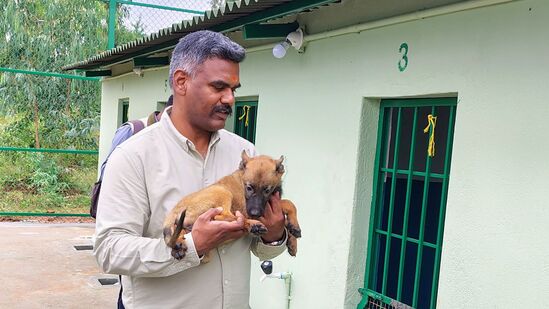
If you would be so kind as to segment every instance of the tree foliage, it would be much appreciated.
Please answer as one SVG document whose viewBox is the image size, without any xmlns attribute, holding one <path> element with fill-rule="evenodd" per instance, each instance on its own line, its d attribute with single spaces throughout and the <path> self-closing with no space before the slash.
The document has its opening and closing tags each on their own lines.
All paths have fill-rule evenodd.
<svg viewBox="0 0 549 309">
<path fill-rule="evenodd" d="M 54 148 L 77 148 L 96 149 L 99 125 L 100 97 L 100 83 L 96 81 L 87 81 L 0 72 L 0 145 L 5 146 Z M 60 72 L 63 66 L 81 61 L 105 50 L 107 43 L 108 3 L 96 0 L 0 0 L 0 6 L 4 8 L 0 25 L 0 40 L 5 41 L 0 47 L 0 66 L 19 69 L 52 72 Z M 138 26 L 130 31 L 119 25 L 116 37 L 126 42 L 141 36 Z M 120 7 L 118 17 L 123 18 L 126 13 Z"/>
<path fill-rule="evenodd" d="M 225 2 L 225 0 L 210 0 L 210 5 L 212 10 L 217 9 L 219 9 Z"/>
</svg>

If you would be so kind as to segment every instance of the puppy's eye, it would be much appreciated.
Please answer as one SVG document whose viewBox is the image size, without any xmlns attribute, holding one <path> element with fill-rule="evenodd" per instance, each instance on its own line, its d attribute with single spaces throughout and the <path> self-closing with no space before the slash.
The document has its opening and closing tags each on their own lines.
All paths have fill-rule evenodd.
<svg viewBox="0 0 549 309">
<path fill-rule="evenodd" d="M 247 184 L 245 188 L 247 193 L 253 193 L 254 191 L 253 187 L 251 185 Z"/>
<path fill-rule="evenodd" d="M 264 189 L 264 194 L 267 195 L 271 193 L 272 189 L 269 187 L 268 187 Z"/>
</svg>

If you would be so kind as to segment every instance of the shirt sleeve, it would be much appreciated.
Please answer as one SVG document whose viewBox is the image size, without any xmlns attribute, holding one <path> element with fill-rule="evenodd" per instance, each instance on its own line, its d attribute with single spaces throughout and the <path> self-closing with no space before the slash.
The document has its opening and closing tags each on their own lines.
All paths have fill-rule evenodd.
<svg viewBox="0 0 549 309">
<path fill-rule="evenodd" d="M 94 255 L 101 269 L 106 273 L 125 275 L 137 277 L 160 277 L 169 276 L 200 264 L 200 260 L 196 252 L 190 232 L 185 235 L 188 249 L 184 258 L 180 260 L 174 259 L 171 255 L 171 249 L 166 244 L 162 237 L 154 238 L 142 236 L 150 222 L 150 210 L 143 173 L 143 168 L 131 160 L 131 156 L 126 153 L 123 148 L 117 148 L 112 154 L 107 166 L 98 203 L 94 249 Z"/>
<path fill-rule="evenodd" d="M 284 234 L 284 238 L 282 242 L 278 245 L 274 246 L 263 242 L 263 240 L 259 237 L 254 237 L 251 246 L 251 250 L 253 254 L 263 261 L 272 259 L 280 254 L 286 249 L 286 245 L 288 232 L 285 230 Z"/>
</svg>

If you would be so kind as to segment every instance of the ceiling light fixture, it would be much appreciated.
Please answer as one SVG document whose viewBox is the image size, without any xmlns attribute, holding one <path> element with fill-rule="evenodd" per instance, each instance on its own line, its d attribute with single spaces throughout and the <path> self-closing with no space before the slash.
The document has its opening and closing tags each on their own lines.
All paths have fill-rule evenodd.
<svg viewBox="0 0 549 309">
<path fill-rule="evenodd" d="M 304 52 L 303 39 L 304 34 L 302 29 L 298 28 L 297 30 L 292 32 L 287 35 L 285 41 L 275 45 L 273 49 L 273 56 L 276 58 L 282 58 L 286 55 L 287 49 L 291 46 L 293 47 L 301 53 Z"/>
</svg>

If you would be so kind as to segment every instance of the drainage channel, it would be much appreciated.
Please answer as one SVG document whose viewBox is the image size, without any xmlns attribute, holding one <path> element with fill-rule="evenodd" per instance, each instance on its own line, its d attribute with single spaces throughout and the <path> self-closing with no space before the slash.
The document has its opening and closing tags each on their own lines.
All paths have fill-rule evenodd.
<svg viewBox="0 0 549 309">
<path fill-rule="evenodd" d="M 114 285 L 118 283 L 119 282 L 118 278 L 99 278 L 98 280 L 100 284 L 104 286 L 107 285 Z"/>
<path fill-rule="evenodd" d="M 88 250 L 93 250 L 93 245 L 74 245 L 74 247 L 77 251 Z"/>
<path fill-rule="evenodd" d="M 119 279 L 117 278 L 99 278 L 97 279 L 102 286 L 113 285 L 117 284 L 119 281 Z M 74 245 L 74 248 L 78 251 L 89 250 L 93 250 L 93 245 Z"/>
</svg>

